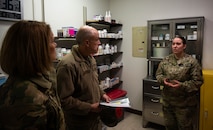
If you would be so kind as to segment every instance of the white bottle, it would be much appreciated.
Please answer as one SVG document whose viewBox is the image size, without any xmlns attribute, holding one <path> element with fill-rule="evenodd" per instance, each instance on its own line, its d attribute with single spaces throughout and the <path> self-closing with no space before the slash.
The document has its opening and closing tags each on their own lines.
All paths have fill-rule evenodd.
<svg viewBox="0 0 213 130">
<path fill-rule="evenodd" d="M 104 85 L 108 88 L 111 87 L 110 84 L 110 78 L 108 77 L 106 77 L 105 82 L 106 84 Z"/>
<path fill-rule="evenodd" d="M 103 50 L 102 45 L 99 45 L 98 50 L 98 55 L 102 55 L 103 54 Z"/>
<path fill-rule="evenodd" d="M 108 17 L 108 22 L 111 23 L 111 14 L 109 10 Z"/>
<path fill-rule="evenodd" d="M 110 48 L 111 48 L 111 54 L 113 54 L 115 52 L 114 47 L 112 44 Z"/>
<path fill-rule="evenodd" d="M 114 45 L 114 53 L 117 53 L 117 45 Z"/>
<path fill-rule="evenodd" d="M 110 52 L 110 47 L 108 43 L 105 45 L 106 54 L 109 54 Z"/>
<path fill-rule="evenodd" d="M 108 14 L 107 10 L 105 16 L 104 20 L 107 22 L 108 22 Z"/>
<path fill-rule="evenodd" d="M 103 29 L 103 38 L 106 38 L 107 36 L 107 30 L 105 29 Z"/>
</svg>

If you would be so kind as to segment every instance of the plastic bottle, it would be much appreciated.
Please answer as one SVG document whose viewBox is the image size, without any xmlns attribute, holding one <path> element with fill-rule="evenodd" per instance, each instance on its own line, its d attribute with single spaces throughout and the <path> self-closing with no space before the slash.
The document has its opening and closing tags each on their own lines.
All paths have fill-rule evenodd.
<svg viewBox="0 0 213 130">
<path fill-rule="evenodd" d="M 112 44 L 110 48 L 112 48 L 110 50 L 112 51 L 109 53 L 113 54 L 115 51 L 114 46 Z"/>
<path fill-rule="evenodd" d="M 105 16 L 104 20 L 107 22 L 108 22 L 108 14 L 107 10 Z"/>
<path fill-rule="evenodd" d="M 108 77 L 106 77 L 105 81 L 106 79 L 106 86 L 107 88 L 111 87 L 110 84 L 110 78 Z"/>
<path fill-rule="evenodd" d="M 110 47 L 108 43 L 105 45 L 106 54 L 109 54 L 110 52 L 109 48 L 110 50 Z"/>
<path fill-rule="evenodd" d="M 108 22 L 111 23 L 111 14 L 109 10 L 108 17 Z"/>
<path fill-rule="evenodd" d="M 114 53 L 117 53 L 117 45 L 114 45 Z"/>
<path fill-rule="evenodd" d="M 102 45 L 99 45 L 98 50 L 98 55 L 102 55 L 103 54 L 103 50 Z"/>
</svg>

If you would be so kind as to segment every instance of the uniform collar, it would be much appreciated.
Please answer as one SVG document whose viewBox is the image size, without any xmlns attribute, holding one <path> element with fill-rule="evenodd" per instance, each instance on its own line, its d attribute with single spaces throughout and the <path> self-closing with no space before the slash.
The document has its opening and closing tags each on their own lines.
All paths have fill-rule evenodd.
<svg viewBox="0 0 213 130">
<path fill-rule="evenodd" d="M 82 55 L 79 51 L 79 46 L 78 45 L 74 45 L 72 48 L 73 55 L 76 61 L 80 62 L 84 62 L 89 61 L 91 62 L 92 58 L 92 56 L 87 56 L 86 58 L 82 56 Z"/>
<path fill-rule="evenodd" d="M 36 84 L 44 88 L 50 89 L 52 85 L 52 82 L 50 80 L 50 74 L 48 71 L 48 74 L 42 75 L 44 74 L 39 74 L 38 77 L 32 78 L 29 80 Z"/>
</svg>

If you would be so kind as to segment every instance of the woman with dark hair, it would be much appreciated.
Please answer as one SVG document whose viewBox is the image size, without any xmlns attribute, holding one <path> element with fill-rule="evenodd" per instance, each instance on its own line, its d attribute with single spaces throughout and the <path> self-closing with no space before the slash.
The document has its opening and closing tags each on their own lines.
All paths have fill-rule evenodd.
<svg viewBox="0 0 213 130">
<path fill-rule="evenodd" d="M 164 86 L 162 93 L 163 103 L 163 111 L 165 122 L 166 130 L 193 130 L 193 126 L 195 117 L 197 108 L 198 104 L 198 93 L 201 86 L 203 82 L 202 71 L 201 67 L 195 58 L 185 53 L 184 51 L 186 47 L 186 40 L 180 36 L 176 36 L 172 41 L 172 51 L 173 53 L 163 59 L 160 63 L 156 72 L 156 76 L 157 80 L 160 84 Z"/>
<path fill-rule="evenodd" d="M 55 50 L 56 44 L 54 40 L 53 34 L 49 25 L 43 22 L 33 21 L 27 21 L 23 20 L 17 22 L 10 27 L 3 41 L 1 50 L 0 55 L 0 64 L 3 71 L 8 74 L 8 78 L 6 82 L 1 86 L 0 91 L 0 129 L 5 130 L 64 130 L 65 128 L 64 114 L 63 113 L 57 91 L 56 82 L 56 74 L 55 70 L 52 66 L 52 62 L 56 59 L 56 54 Z"/>
</svg>

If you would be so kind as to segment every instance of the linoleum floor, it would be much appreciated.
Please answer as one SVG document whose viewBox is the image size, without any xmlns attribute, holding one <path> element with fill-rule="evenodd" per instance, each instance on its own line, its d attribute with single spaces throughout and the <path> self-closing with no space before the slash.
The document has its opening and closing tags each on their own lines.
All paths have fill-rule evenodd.
<svg viewBox="0 0 213 130">
<path fill-rule="evenodd" d="M 143 128 L 142 123 L 142 116 L 140 115 L 128 112 L 125 111 L 124 115 L 124 119 L 118 123 L 115 127 L 107 127 L 106 130 L 165 130 L 164 127 L 159 125 L 150 123 L 147 127 L 148 128 Z"/>
</svg>

